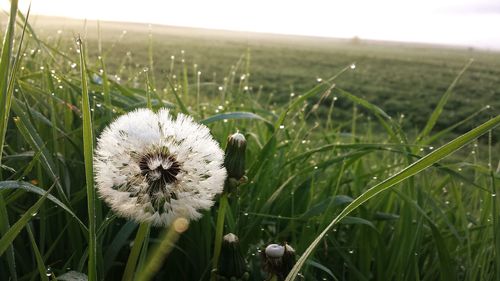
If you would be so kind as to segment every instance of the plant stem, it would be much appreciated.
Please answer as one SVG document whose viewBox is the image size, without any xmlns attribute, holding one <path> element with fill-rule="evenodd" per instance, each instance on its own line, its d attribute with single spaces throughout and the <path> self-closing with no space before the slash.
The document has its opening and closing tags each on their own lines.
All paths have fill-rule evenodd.
<svg viewBox="0 0 500 281">
<path fill-rule="evenodd" d="M 220 204 L 218 212 L 216 230 L 214 244 L 214 249 L 212 269 L 211 276 L 211 281 L 216 281 L 216 272 L 220 255 L 222 241 L 224 226 L 225 215 L 228 204 L 228 196 L 226 192 L 221 195 Z"/>
<path fill-rule="evenodd" d="M 122 281 L 132 281 L 134 277 L 136 266 L 138 259 L 144 240 L 149 229 L 149 223 L 141 223 L 137 232 L 132 249 L 130 253 L 122 279 Z"/>
</svg>

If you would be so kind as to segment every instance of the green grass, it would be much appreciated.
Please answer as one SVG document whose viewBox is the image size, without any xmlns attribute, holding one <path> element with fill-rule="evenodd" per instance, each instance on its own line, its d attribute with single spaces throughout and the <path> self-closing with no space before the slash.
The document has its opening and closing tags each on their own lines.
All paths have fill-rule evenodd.
<svg viewBox="0 0 500 281">
<path fill-rule="evenodd" d="M 247 137 L 246 174 L 248 181 L 226 199 L 223 233 L 233 232 L 238 235 L 251 280 L 264 280 L 259 251 L 269 243 L 288 242 L 301 257 L 289 277 L 304 276 L 304 280 L 500 280 L 500 224 L 498 214 L 499 159 L 498 117 L 500 80 L 499 53 L 443 47 L 263 35 L 153 27 L 151 33 L 145 25 L 100 23 L 99 37 L 95 22 L 87 22 L 86 31 L 78 21 L 65 21 L 63 28 L 43 19 L 26 29 L 25 41 L 20 43 L 24 18 L 19 16 L 15 36 L 5 36 L 0 68 L 3 74 L 1 125 L 5 130 L 0 183 L 0 280 L 53 280 L 71 270 L 87 274 L 90 280 L 149 280 L 155 273 L 157 280 L 209 280 L 212 268 L 220 199 L 183 233 L 141 225 L 116 217 L 94 192 L 92 158 L 95 138 L 115 117 L 139 107 L 169 107 L 174 113 L 185 112 L 208 126 L 223 148 L 228 136 L 238 130 Z M 79 32 L 83 43 L 75 43 Z M 6 29 L 15 28 L 12 20 Z M 123 27 L 129 31 L 121 38 Z"/>
</svg>

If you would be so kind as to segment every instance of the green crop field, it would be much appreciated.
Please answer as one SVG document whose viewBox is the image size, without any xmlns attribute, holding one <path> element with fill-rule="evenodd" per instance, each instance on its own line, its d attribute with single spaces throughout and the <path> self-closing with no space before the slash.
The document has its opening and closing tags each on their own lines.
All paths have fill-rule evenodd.
<svg viewBox="0 0 500 281">
<path fill-rule="evenodd" d="M 414 280 L 500 280 L 500 218 L 499 214 L 500 162 L 499 145 L 500 103 L 500 52 L 440 46 L 367 41 L 359 38 L 347 40 L 219 31 L 138 24 L 70 20 L 58 18 L 30 17 L 27 25 L 21 13 L 16 17 L 2 18 L 3 45 L 0 66 L 0 280 Z M 201 218 L 188 220 L 177 219 L 160 228 L 129 211 L 127 220 L 111 209 L 102 190 L 103 178 L 102 164 L 105 153 L 130 143 L 102 144 L 101 134 L 111 122 L 137 108 L 168 109 L 173 116 L 184 113 L 205 126 L 226 154 L 224 162 L 229 176 L 210 209 L 200 208 Z M 228 137 L 239 131 L 246 139 L 246 153 L 228 144 Z M 170 192 L 166 210 L 156 210 L 156 214 L 175 210 L 179 194 Z M 287 248 L 282 256 L 272 257 L 265 247 L 272 243 Z M 188 169 L 180 165 L 161 178 L 171 180 Z M 231 232 L 240 239 L 236 249 L 221 238 Z M 145 178 L 143 162 L 131 157 L 129 165 L 140 168 L 138 178 Z M 122 195 L 113 208 L 143 208 L 121 203 Z M 158 152 L 162 156 L 176 153 L 168 147 Z M 163 126 L 149 123 L 144 119 L 144 136 L 151 126 Z M 202 189 L 205 180 L 214 176 L 204 175 L 199 180 Z M 190 138 L 181 130 L 176 137 Z"/>
</svg>

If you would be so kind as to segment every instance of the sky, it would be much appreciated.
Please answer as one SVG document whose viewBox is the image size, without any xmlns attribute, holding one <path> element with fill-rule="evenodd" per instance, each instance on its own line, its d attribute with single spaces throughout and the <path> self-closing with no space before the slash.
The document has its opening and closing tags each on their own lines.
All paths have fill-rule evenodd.
<svg viewBox="0 0 500 281">
<path fill-rule="evenodd" d="M 500 49 L 500 0 L 321 0 L 248 0 L 244 1 L 236 0 L 98 0 L 32 0 L 32 14 L 37 14 L 87 19 L 133 22 L 230 30 L 345 38 L 357 37 L 367 39 L 446 44 L 485 48 Z M 26 12 L 29 1 L 20 0 L 20 9 Z M 9 6 L 9 0 L 0 0 L 0 6 L 6 11 Z"/>
</svg>

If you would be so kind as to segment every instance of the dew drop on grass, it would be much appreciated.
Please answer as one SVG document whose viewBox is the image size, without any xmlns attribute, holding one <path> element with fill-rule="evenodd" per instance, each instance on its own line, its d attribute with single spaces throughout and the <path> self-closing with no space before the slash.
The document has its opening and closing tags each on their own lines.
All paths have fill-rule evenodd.
<svg viewBox="0 0 500 281">
<path fill-rule="evenodd" d="M 77 64 L 75 63 L 71 63 L 70 67 L 74 69 L 75 67 L 76 69 Z"/>
<path fill-rule="evenodd" d="M 324 80 L 322 78 L 318 77 L 317 76 L 316 80 L 319 84 L 320 83 Z"/>
<path fill-rule="evenodd" d="M 244 214 L 244 216 L 248 216 L 249 215 L 246 211 Z"/>
<path fill-rule="evenodd" d="M 280 125 L 279 127 L 280 129 L 284 129 L 286 127 L 284 125 Z"/>
<path fill-rule="evenodd" d="M 349 250 L 349 252 L 348 250 L 349 254 L 354 254 L 354 250 Z"/>
<path fill-rule="evenodd" d="M 32 218 L 33 217 L 37 215 L 37 212 L 32 212 L 34 213 L 31 213 Z"/>
<path fill-rule="evenodd" d="M 223 122 L 226 123 L 228 122 L 228 119 L 223 119 Z"/>
<path fill-rule="evenodd" d="M 46 270 L 46 273 L 45 273 L 47 277 L 53 276 L 52 275 L 52 270 L 49 266 Z"/>
<path fill-rule="evenodd" d="M 220 91 L 222 91 L 224 89 L 223 86 L 219 86 L 218 89 Z"/>
<path fill-rule="evenodd" d="M 96 107 L 100 108 L 102 105 L 103 104 L 98 103 L 97 102 Z"/>
<path fill-rule="evenodd" d="M 377 180 L 378 178 L 379 177 L 375 176 L 374 175 L 373 180 Z"/>
<path fill-rule="evenodd" d="M 491 195 L 492 197 L 496 197 L 496 193 L 492 193 Z"/>
</svg>

